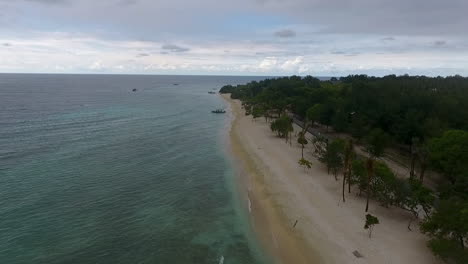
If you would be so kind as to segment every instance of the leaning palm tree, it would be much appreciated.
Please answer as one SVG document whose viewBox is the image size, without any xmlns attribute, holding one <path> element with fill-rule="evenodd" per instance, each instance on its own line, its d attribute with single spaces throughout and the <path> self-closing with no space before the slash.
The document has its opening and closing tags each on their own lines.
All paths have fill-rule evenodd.
<svg viewBox="0 0 468 264">
<path fill-rule="evenodd" d="M 350 185 L 351 178 L 350 180 L 351 175 L 351 171 L 353 152 L 353 144 L 351 139 L 349 139 L 345 147 L 344 160 L 343 180 L 342 188 L 342 192 L 343 202 L 345 202 L 345 188 L 346 178 L 348 181 Z"/>
</svg>

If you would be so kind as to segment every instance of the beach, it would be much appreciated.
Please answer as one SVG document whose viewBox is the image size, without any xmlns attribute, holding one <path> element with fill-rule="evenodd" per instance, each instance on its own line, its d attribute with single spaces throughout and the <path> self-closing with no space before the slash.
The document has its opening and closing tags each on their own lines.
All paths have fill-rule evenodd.
<svg viewBox="0 0 468 264">
<path fill-rule="evenodd" d="M 332 174 L 328 175 L 325 166 L 313 157 L 311 151 L 311 144 L 307 145 L 303 155 L 314 164 L 311 169 L 305 170 L 299 166 L 298 161 L 301 157 L 301 148 L 294 136 L 291 145 L 273 134 L 264 118 L 253 120 L 251 116 L 246 116 L 239 100 L 231 100 L 228 93 L 222 97 L 229 102 L 233 118 L 229 136 L 231 152 L 236 164 L 240 192 L 249 211 L 253 227 L 263 247 L 279 263 L 425 263 L 439 263 L 426 246 L 428 238 L 419 232 L 417 224 L 413 223 L 413 232 L 406 228 L 411 217 L 410 213 L 396 208 L 385 208 L 371 200 L 369 213 L 378 217 L 380 221 L 369 238 L 368 231 L 363 228 L 365 220 L 365 197 L 358 197 L 356 189 L 346 195 L 346 203 L 342 201 L 341 186 L 341 174 L 337 183 Z M 295 127 L 294 135 L 300 128 Z"/>
</svg>

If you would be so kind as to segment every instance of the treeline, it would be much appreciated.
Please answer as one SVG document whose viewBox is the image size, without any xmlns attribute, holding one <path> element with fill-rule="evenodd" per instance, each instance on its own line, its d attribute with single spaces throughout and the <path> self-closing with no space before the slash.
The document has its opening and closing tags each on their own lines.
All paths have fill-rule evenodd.
<svg viewBox="0 0 468 264">
<path fill-rule="evenodd" d="M 383 206 L 396 206 L 411 212 L 414 216 L 407 225 L 410 230 L 412 221 L 420 217 L 420 211 L 424 212 L 424 220 L 420 223 L 421 230 L 431 236 L 430 247 L 436 255 L 445 260 L 460 263 L 468 263 L 468 251 L 466 247 L 468 234 L 468 78 L 457 76 L 450 77 L 400 76 L 370 77 L 363 75 L 353 75 L 339 79 L 333 78 L 326 82 L 310 76 L 302 77 L 296 76 L 272 79 L 235 86 L 225 86 L 221 88 L 220 93 L 231 93 L 232 98 L 242 100 L 247 114 L 251 114 L 254 118 L 262 117 L 271 122 L 271 128 L 280 137 L 288 139 L 292 132 L 292 116 L 304 121 L 303 129 L 299 132 L 298 142 L 303 148 L 309 143 L 304 136 L 309 127 L 320 124 L 352 136 L 353 140 L 338 139 L 331 141 L 324 137 L 315 137 L 313 141 L 314 150 L 319 160 L 325 163 L 336 179 L 339 173 L 343 173 L 343 202 L 345 198 L 345 185 L 350 193 L 352 184 L 358 187 L 360 195 L 367 195 L 366 213 L 370 199 L 375 199 Z M 377 160 L 383 155 L 386 148 L 397 145 L 406 150 L 410 158 L 410 178 L 400 179 L 383 163 Z M 442 177 L 435 193 L 423 185 L 424 174 L 427 169 L 436 170 Z M 356 155 L 353 151 L 353 141 L 365 145 L 369 155 L 365 157 Z M 311 163 L 302 157 L 298 164 L 309 168 Z"/>
<path fill-rule="evenodd" d="M 327 81 L 323 81 L 309 76 L 303 78 L 296 76 L 251 82 L 245 85 L 231 86 L 224 86 L 220 92 L 232 94 L 232 98 L 252 101 L 260 103 L 265 107 L 281 111 L 287 108 L 299 116 L 305 118 L 308 109 L 315 105 L 320 106 L 319 123 L 333 127 L 337 132 L 347 132 L 360 139 L 371 130 L 377 128 L 381 129 L 390 135 L 395 142 L 410 145 L 414 137 L 424 140 L 435 136 L 439 136 L 447 129 L 468 130 L 468 78 L 458 76 L 442 78 L 442 77 L 433 78 L 422 76 L 399 76 L 391 75 L 380 78 L 361 75 L 355 75 Z"/>
</svg>

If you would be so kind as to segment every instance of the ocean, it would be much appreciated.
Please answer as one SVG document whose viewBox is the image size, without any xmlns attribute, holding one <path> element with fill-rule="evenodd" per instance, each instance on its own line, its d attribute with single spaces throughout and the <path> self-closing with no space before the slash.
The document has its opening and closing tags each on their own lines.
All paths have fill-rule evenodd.
<svg viewBox="0 0 468 264">
<path fill-rule="evenodd" d="M 226 84 L 239 84 L 264 78 L 258 77 L 183 76 L 11 74 L 0 74 L 0 262 L 9 264 L 32 263 L 137 263 L 186 264 L 193 263 L 238 264 L 265 263 L 265 257 L 259 248 L 245 212 L 236 197 L 234 173 L 225 149 L 228 121 L 227 115 L 210 113 L 213 109 L 226 106 L 220 96 L 207 93 Z"/>
</svg>

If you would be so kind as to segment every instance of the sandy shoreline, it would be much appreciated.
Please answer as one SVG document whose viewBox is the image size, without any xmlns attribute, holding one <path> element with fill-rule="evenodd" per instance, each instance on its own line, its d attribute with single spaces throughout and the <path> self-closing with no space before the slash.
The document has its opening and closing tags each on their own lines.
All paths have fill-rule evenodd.
<svg viewBox="0 0 468 264">
<path fill-rule="evenodd" d="M 231 151 L 238 169 L 241 196 L 245 197 L 246 208 L 249 208 L 253 226 L 263 247 L 271 255 L 280 263 L 416 263 L 439 263 L 426 246 L 427 238 L 418 232 L 416 224 L 411 233 L 406 227 L 410 216 L 404 211 L 397 209 L 385 209 L 371 202 L 370 213 L 379 217 L 381 224 L 375 227 L 372 239 L 368 237 L 364 225 L 364 201 L 353 193 L 346 195 L 346 204 L 341 201 L 341 184 L 337 183 L 332 175 L 327 175 L 325 167 L 310 155 L 310 145 L 305 152 L 306 157 L 313 162 L 313 168 L 306 172 L 297 163 L 301 154 L 300 148 L 293 137 L 292 147 L 273 135 L 262 117 L 253 122 L 251 117 L 245 116 L 239 101 L 229 99 L 228 95 L 222 95 L 230 104 L 234 116 L 229 136 Z M 359 259 L 352 253 L 356 250 L 362 255 Z"/>
</svg>

